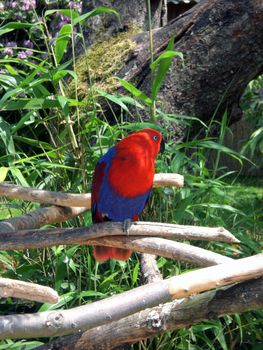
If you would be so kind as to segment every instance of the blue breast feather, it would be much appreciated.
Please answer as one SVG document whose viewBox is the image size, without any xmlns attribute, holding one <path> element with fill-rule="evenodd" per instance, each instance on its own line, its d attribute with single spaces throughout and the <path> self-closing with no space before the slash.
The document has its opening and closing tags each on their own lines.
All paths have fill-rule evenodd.
<svg viewBox="0 0 263 350">
<path fill-rule="evenodd" d="M 102 215 L 107 217 L 110 221 L 123 221 L 127 219 L 133 219 L 135 215 L 139 215 L 143 210 L 150 195 L 151 189 L 143 194 L 132 198 L 128 198 L 118 195 L 111 187 L 108 181 L 108 177 L 107 175 L 111 164 L 111 160 L 116 154 L 116 150 L 114 146 L 112 146 L 105 155 L 100 158 L 98 163 L 105 163 L 106 165 L 104 172 L 104 176 L 99 193 L 99 199 L 95 206 L 92 210 L 94 211 L 98 210 Z"/>
</svg>

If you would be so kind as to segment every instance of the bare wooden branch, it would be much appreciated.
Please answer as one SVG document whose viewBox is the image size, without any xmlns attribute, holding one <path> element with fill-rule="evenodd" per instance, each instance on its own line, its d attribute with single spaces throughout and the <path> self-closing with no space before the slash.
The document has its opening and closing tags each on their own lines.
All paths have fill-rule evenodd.
<svg viewBox="0 0 263 350">
<path fill-rule="evenodd" d="M 39 248 L 62 244 L 68 245 L 71 244 L 81 244 L 85 241 L 105 237 L 120 235 L 120 236 L 125 235 L 123 228 L 123 223 L 111 222 L 102 223 L 80 228 L 70 228 L 62 229 L 58 228 L 42 230 L 28 230 L 13 232 L 11 236 L 6 229 L 4 233 L 0 231 L 0 249 L 5 250 L 16 249 Z M 229 232 L 221 228 L 210 228 L 194 226 L 190 226 L 166 224 L 143 222 L 133 222 L 128 231 L 128 236 L 149 236 L 162 237 L 171 239 L 214 240 L 230 242 L 240 242 Z"/>
<path fill-rule="evenodd" d="M 230 284 L 244 281 L 246 280 L 263 276 L 263 253 L 254 256 L 237 260 L 232 260 L 231 265 L 228 263 L 209 267 L 190 272 L 189 272 L 188 276 L 185 274 L 174 277 L 172 277 L 168 287 L 169 293 L 173 299 L 185 297 L 192 294 Z"/>
<path fill-rule="evenodd" d="M 71 207 L 83 207 L 90 208 L 91 204 L 91 193 L 81 194 L 75 194 L 59 192 L 53 192 L 46 190 L 44 190 L 16 185 L 12 184 L 2 183 L 0 185 L 0 196 L 6 196 L 4 197 L 14 198 L 27 201 L 60 206 Z"/>
<path fill-rule="evenodd" d="M 32 283 L 16 280 L 5 278 L 0 278 L 0 296 L 5 298 L 10 297 L 22 298 L 23 299 L 35 301 L 43 303 L 56 303 L 59 301 L 59 297 L 56 291 L 49 287 L 43 286 L 38 284 Z"/>
<path fill-rule="evenodd" d="M 76 208 L 65 207 L 51 206 L 53 207 L 41 208 L 37 209 L 24 215 L 4 220 L 0 221 L 0 234 L 3 233 L 13 232 L 21 230 L 27 230 L 37 228 L 45 225 L 63 222 L 79 215 L 87 210 L 87 208 L 76 207 Z"/>
<path fill-rule="evenodd" d="M 131 236 L 127 237 L 116 236 L 114 237 L 104 237 L 97 240 L 90 240 L 86 242 L 87 244 L 98 245 L 103 245 L 130 249 L 137 252 L 141 252 L 150 254 L 154 254 L 179 261 L 187 262 L 197 266 L 204 267 L 225 263 L 231 263 L 232 259 L 223 255 L 212 252 L 202 248 L 161 238 L 155 237 L 146 237 L 144 238 Z"/>
<path fill-rule="evenodd" d="M 67 207 L 82 207 L 91 208 L 91 193 L 81 194 L 74 194 L 58 192 L 54 192 L 32 188 L 24 187 L 16 185 L 4 183 L 0 183 L 0 196 L 5 196 L 11 198 L 15 198 L 28 201 Z M 176 174 L 171 174 L 162 173 L 158 174 L 155 174 L 154 182 L 154 186 L 168 186 L 183 187 L 184 179 L 182 175 Z"/>
<path fill-rule="evenodd" d="M 263 275 L 263 254 L 259 254 L 254 256 L 215 266 L 205 268 L 197 271 L 193 271 L 158 282 L 139 287 L 97 302 L 68 310 L 48 311 L 40 313 L 21 315 L 10 315 L 0 317 L 0 339 L 19 338 L 44 337 L 64 335 L 76 333 L 116 321 L 147 308 L 156 306 L 169 301 L 213 288 L 244 281 L 254 278 L 259 277 Z"/>
<path fill-rule="evenodd" d="M 182 188 L 184 185 L 184 178 L 182 175 L 173 173 L 159 173 L 154 175 L 154 187 L 167 186 L 173 186 L 178 188 Z"/>
<path fill-rule="evenodd" d="M 140 255 L 141 270 L 143 282 L 144 284 L 156 282 L 162 280 L 163 278 L 159 270 L 157 265 L 156 256 L 151 254 L 147 254 L 145 253 Z"/>
<path fill-rule="evenodd" d="M 38 350 L 57 350 L 61 349 L 66 350 L 110 350 L 119 345 L 136 342 L 163 332 L 184 328 L 206 320 L 216 319 L 222 316 L 263 308 L 263 278 L 246 282 L 192 296 L 181 301 L 176 300 L 153 308 L 144 310 L 115 322 L 91 329 L 81 334 L 60 338 L 48 344 L 38 347 Z"/>
</svg>

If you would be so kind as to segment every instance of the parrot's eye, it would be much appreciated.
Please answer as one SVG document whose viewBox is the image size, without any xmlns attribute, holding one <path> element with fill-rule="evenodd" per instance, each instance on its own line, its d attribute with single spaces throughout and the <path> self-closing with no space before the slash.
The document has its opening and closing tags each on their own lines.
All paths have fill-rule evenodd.
<svg viewBox="0 0 263 350">
<path fill-rule="evenodd" d="M 153 138 L 154 141 L 157 141 L 158 140 L 158 136 L 154 135 Z"/>
</svg>

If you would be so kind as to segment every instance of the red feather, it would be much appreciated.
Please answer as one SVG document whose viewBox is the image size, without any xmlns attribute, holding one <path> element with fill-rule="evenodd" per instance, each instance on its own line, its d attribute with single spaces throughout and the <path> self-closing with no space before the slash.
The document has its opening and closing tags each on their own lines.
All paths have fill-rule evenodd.
<svg viewBox="0 0 263 350">
<path fill-rule="evenodd" d="M 118 221 L 124 221 L 128 219 L 134 221 L 138 220 L 138 216 L 143 209 L 147 201 L 153 183 L 154 173 L 154 165 L 155 159 L 160 149 L 162 137 L 158 131 L 151 129 L 145 129 L 128 136 L 119 142 L 100 159 L 96 167 L 93 179 L 92 190 L 92 212 L 93 222 L 114 221 L 114 214 Z M 131 250 L 100 246 L 94 247 L 94 257 L 99 261 L 104 261 L 110 259 L 127 260 L 131 254 Z M 137 207 L 141 209 L 131 215 L 133 207 Z M 123 204 L 116 207 L 118 201 Z M 100 212 L 99 208 L 104 208 Z M 109 196 L 105 199 L 106 194 Z M 102 188 L 104 192 L 102 196 Z M 115 208 L 119 208 L 117 212 Z"/>
</svg>

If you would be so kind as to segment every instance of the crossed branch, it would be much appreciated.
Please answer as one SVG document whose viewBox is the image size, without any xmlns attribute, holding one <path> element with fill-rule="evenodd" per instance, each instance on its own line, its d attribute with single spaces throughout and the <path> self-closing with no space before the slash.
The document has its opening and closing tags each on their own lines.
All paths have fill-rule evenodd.
<svg viewBox="0 0 263 350">
<path fill-rule="evenodd" d="M 57 342 L 75 343 L 74 349 L 81 349 L 80 344 L 99 326 L 104 327 L 106 335 L 113 325 L 124 326 L 128 320 L 133 320 L 140 311 L 142 325 L 147 319 L 151 324 L 149 334 L 163 330 L 153 325 L 156 319 L 161 320 L 164 309 L 169 310 L 166 320 L 172 328 L 177 328 L 178 324 L 168 320 L 182 307 L 187 309 L 189 301 L 187 296 L 238 282 L 237 288 L 231 286 L 225 291 L 234 290 L 238 299 L 233 301 L 234 306 L 227 311 L 221 306 L 225 296 L 223 289 L 219 302 L 222 312 L 216 315 L 244 311 L 244 306 L 240 301 L 241 282 L 246 281 L 246 290 L 257 289 L 257 301 L 247 298 L 246 310 L 263 307 L 263 287 L 262 278 L 256 281 L 247 281 L 263 276 L 263 254 L 237 260 L 200 248 L 173 240 L 212 240 L 238 244 L 239 242 L 232 234 L 223 228 L 188 226 L 148 222 L 136 222 L 129 227 L 129 235 L 123 232 L 123 223 L 103 223 L 80 228 L 68 229 L 36 229 L 43 225 L 64 221 L 81 214 L 90 208 L 90 194 L 73 194 L 57 193 L 2 183 L 0 187 L 0 196 L 51 204 L 51 207 L 41 208 L 22 216 L 0 221 L 0 249 L 15 250 L 33 248 L 41 248 L 57 245 L 82 244 L 103 245 L 128 248 L 138 252 L 158 255 L 177 260 L 186 261 L 203 268 L 164 280 L 160 276 L 154 259 L 144 254 L 141 256 L 144 263 L 144 275 L 148 277 L 154 269 L 154 279 L 150 280 L 151 283 L 97 302 L 68 310 L 50 311 L 24 315 L 0 316 L 0 339 L 57 336 L 85 332 L 81 335 L 67 337 L 54 342 L 54 347 Z M 58 300 L 57 293 L 50 288 L 13 280 L 0 279 L 0 288 L 4 285 L 1 296 L 14 296 L 32 300 L 52 303 Z M 183 187 L 183 177 L 177 174 L 156 174 L 155 185 L 161 186 L 165 185 Z M 209 292 L 195 296 L 194 300 L 203 300 L 214 300 L 216 292 Z M 141 333 L 133 329 L 134 335 L 129 341 L 140 340 Z M 121 339 L 116 343 L 117 337 L 110 337 L 114 346 L 122 343 Z M 197 321 L 196 317 L 183 321 L 186 325 Z M 93 342 L 84 348 L 95 349 L 97 344 Z M 205 313 L 199 313 L 199 321 L 207 317 Z M 170 302 L 179 298 L 187 298 L 183 301 Z M 163 307 L 157 306 L 161 303 L 165 303 Z M 21 292 L 21 284 L 25 289 Z"/>
</svg>

